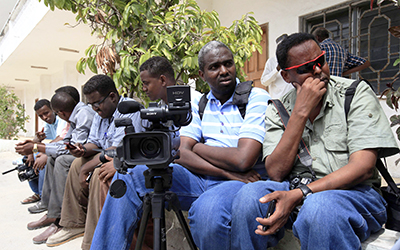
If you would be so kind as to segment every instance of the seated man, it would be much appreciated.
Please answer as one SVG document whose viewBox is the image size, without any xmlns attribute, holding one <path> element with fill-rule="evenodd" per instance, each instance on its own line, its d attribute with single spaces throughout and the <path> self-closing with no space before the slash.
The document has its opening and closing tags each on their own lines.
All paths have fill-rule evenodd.
<svg viewBox="0 0 400 250">
<path fill-rule="evenodd" d="M 35 142 L 40 142 L 45 139 L 52 140 L 51 142 L 55 142 L 64 139 L 60 137 L 64 127 L 66 126 L 66 122 L 58 117 L 52 110 L 50 106 L 50 102 L 46 99 L 41 99 L 35 103 L 34 108 L 36 113 L 45 123 L 43 128 L 41 131 L 37 131 L 33 140 Z M 36 202 L 40 200 L 44 178 L 45 172 L 44 168 L 47 160 L 47 157 L 41 153 L 40 153 L 35 156 L 32 154 L 28 155 L 27 164 L 34 167 L 38 174 L 38 179 L 30 180 L 29 183 L 31 189 L 34 193 L 33 195 L 20 202 L 23 204 L 28 204 Z"/>
<path fill-rule="evenodd" d="M 45 179 L 43 190 L 42 200 L 33 207 L 28 210 L 48 210 L 48 214 L 39 220 L 28 224 L 28 229 L 32 230 L 51 225 L 48 229 L 41 234 L 33 238 L 33 243 L 38 244 L 45 243 L 48 237 L 59 229 L 57 225 L 60 217 L 65 185 L 66 180 L 70 166 L 75 157 L 69 154 L 69 151 L 64 144 L 64 142 L 77 143 L 85 143 L 88 137 L 93 118 L 95 112 L 89 107 L 82 102 L 76 103 L 75 99 L 69 94 L 65 92 L 58 92 L 51 98 L 51 106 L 55 113 L 61 118 L 70 122 L 70 128 L 63 140 L 55 143 L 34 143 L 30 141 L 26 141 L 17 145 L 16 150 L 19 153 L 24 154 L 32 152 L 32 150 L 46 153 L 48 157 Z"/>
<path fill-rule="evenodd" d="M 285 80 L 296 87 L 281 100 L 290 115 L 286 130 L 274 105 L 269 106 L 266 113 L 266 134 L 263 145 L 263 154 L 265 158 L 265 167 L 271 180 L 247 184 L 238 192 L 233 202 L 232 227 L 232 249 L 260 249 L 276 245 L 283 236 L 285 224 L 293 227 L 293 233 L 300 241 L 302 249 L 361 249 L 361 242 L 366 240 L 371 234 L 380 230 L 386 219 L 385 201 L 379 193 L 380 179 L 375 165 L 377 158 L 392 155 L 399 151 L 388 121 L 373 91 L 365 82 L 361 82 L 356 90 L 347 118 L 344 111 L 345 92 L 353 80 L 330 76 L 328 67 L 321 49 L 313 36 L 305 33 L 296 33 L 291 35 L 278 46 L 276 54 Z M 300 139 L 303 139 L 312 158 L 312 164 L 310 168 L 302 164 L 297 157 Z M 301 184 L 290 189 L 289 177 L 312 178 L 311 171 L 315 172 L 316 180 L 308 184 Z M 269 204 L 272 200 L 276 200 L 276 211 L 268 218 L 264 218 Z M 294 223 L 290 216 L 294 208 L 303 204 Z M 265 232 L 262 225 L 269 227 Z"/>
<path fill-rule="evenodd" d="M 87 143 L 83 145 L 78 143 L 74 145 L 78 148 L 70 150 L 71 154 L 77 157 L 73 162 L 67 177 L 63 203 L 62 205 L 60 225 L 63 229 L 47 239 L 46 245 L 51 246 L 57 246 L 84 234 L 82 249 L 89 249 L 91 241 L 98 218 L 100 215 L 100 204 L 99 197 L 100 179 L 105 182 L 112 179 L 115 172 L 112 159 L 108 163 L 101 164 L 99 157 L 100 153 L 93 150 L 100 149 L 115 149 L 125 135 L 124 127 L 116 127 L 114 123 L 115 119 L 120 118 L 130 118 L 135 131 L 139 132 L 144 130 L 141 123 L 140 112 L 125 114 L 121 114 L 117 109 L 118 104 L 122 101 L 133 100 L 129 98 L 121 97 L 118 92 L 112 79 L 106 75 L 96 75 L 89 79 L 85 84 L 83 88 L 83 92 L 86 96 L 89 104 L 93 110 L 97 112 L 93 119 L 92 125 Z M 90 178 L 90 182 L 86 181 L 89 174 L 93 174 Z M 102 167 L 94 169 L 100 165 Z"/>
<path fill-rule="evenodd" d="M 192 103 L 193 120 L 189 125 L 181 129 L 180 159 L 176 160 L 177 164 L 170 164 L 173 169 L 171 191 L 177 193 L 182 209 L 188 211 L 193 202 L 202 195 L 206 195 L 204 202 L 198 203 L 197 208 L 202 211 L 206 210 L 207 214 L 198 213 L 194 211 L 190 226 L 192 230 L 196 228 L 201 232 L 206 221 L 200 217 L 210 215 L 217 220 L 219 225 L 229 223 L 230 218 L 225 218 L 226 210 L 230 210 L 232 199 L 223 197 L 233 197 L 237 189 L 241 187 L 246 182 L 260 180 L 260 175 L 253 168 L 261 151 L 261 145 L 264 135 L 264 114 L 269 96 L 266 91 L 258 88 L 252 88 L 246 108 L 245 119 L 241 115 L 238 106 L 232 103 L 234 93 L 238 83 L 236 77 L 236 69 L 232 53 L 226 45 L 220 42 L 212 41 L 204 46 L 199 53 L 199 61 L 200 75 L 209 85 L 211 89 L 207 96 L 209 100 L 204 110 L 203 119 L 199 117 L 198 110 L 199 96 Z M 127 191 L 125 195 L 118 199 L 108 195 L 101 214 L 93 239 L 91 249 L 129 249 L 133 234 L 142 213 L 143 196 L 152 190 L 146 189 L 143 173 L 148 167 L 137 165 L 129 171 L 128 175 L 115 174 L 114 179 L 123 179 L 127 184 Z M 226 236 L 229 232 L 223 234 L 215 235 L 215 239 L 201 239 L 201 234 L 194 238 L 200 249 L 210 249 L 206 244 L 229 240 Z M 217 189 L 220 184 L 229 182 L 232 180 L 231 188 Z M 201 143 L 203 137 L 205 142 Z"/>
</svg>

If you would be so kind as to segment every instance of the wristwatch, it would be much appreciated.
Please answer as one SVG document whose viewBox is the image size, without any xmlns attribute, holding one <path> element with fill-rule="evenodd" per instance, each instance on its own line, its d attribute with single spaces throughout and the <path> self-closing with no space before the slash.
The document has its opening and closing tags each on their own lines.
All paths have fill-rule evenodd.
<svg viewBox="0 0 400 250">
<path fill-rule="evenodd" d="M 306 185 L 301 185 L 297 188 L 300 189 L 302 191 L 303 195 L 303 196 L 302 200 L 304 201 L 309 195 L 313 194 L 312 190 Z"/>
<path fill-rule="evenodd" d="M 38 150 L 37 143 L 35 143 L 33 148 L 32 151 L 34 154 L 38 153 Z"/>
</svg>

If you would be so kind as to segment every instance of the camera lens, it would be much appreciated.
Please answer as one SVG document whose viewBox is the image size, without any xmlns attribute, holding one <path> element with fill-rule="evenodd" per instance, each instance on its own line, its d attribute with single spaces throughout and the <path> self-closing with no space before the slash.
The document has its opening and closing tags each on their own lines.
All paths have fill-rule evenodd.
<svg viewBox="0 0 400 250">
<path fill-rule="evenodd" d="M 147 158 L 153 158 L 159 155 L 161 151 L 161 144 L 159 140 L 155 137 L 146 137 L 148 138 L 143 138 L 140 143 L 140 151 L 143 156 Z"/>
</svg>

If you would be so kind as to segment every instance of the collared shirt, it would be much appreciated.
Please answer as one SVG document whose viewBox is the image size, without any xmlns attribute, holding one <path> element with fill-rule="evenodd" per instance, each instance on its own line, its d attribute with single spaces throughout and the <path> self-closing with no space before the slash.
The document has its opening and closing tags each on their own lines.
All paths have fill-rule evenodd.
<svg viewBox="0 0 400 250">
<path fill-rule="evenodd" d="M 320 43 L 320 48 L 326 52 L 326 57 L 329 67 L 331 76 L 342 76 L 343 71 L 345 71 L 357 66 L 364 64 L 366 60 L 362 58 L 355 55 L 351 54 L 336 42 L 329 38 L 328 38 Z"/>
<path fill-rule="evenodd" d="M 192 102 L 192 122 L 187 126 L 181 128 L 181 136 L 187 136 L 199 142 L 203 136 L 206 145 L 221 147 L 238 147 L 238 139 L 245 138 L 253 139 L 262 143 L 265 135 L 264 120 L 265 111 L 270 97 L 268 93 L 263 89 L 254 87 L 251 91 L 246 109 L 245 119 L 243 119 L 237 106 L 232 103 L 233 96 L 223 104 L 213 95 L 211 90 L 207 95 L 208 101 L 201 121 L 198 112 L 198 105 L 201 95 L 197 95 Z"/>
<path fill-rule="evenodd" d="M 313 159 L 312 168 L 316 172 L 317 178 L 321 178 L 335 171 L 348 164 L 349 158 L 351 154 L 360 150 L 369 149 L 378 149 L 378 157 L 384 157 L 392 155 L 399 151 L 394 135 L 390 128 L 388 120 L 374 92 L 365 82 L 361 82 L 358 86 L 350 107 L 347 122 L 344 110 L 345 91 L 351 84 L 353 80 L 333 76 L 327 86 L 327 91 L 323 99 L 323 105 L 320 112 L 313 123 L 307 120 L 302 137 Z M 279 142 L 284 132 L 284 128 L 278 113 L 274 105 L 270 105 L 266 112 L 266 134 L 263 145 L 263 156 L 265 157 L 271 154 Z M 289 114 L 291 114 L 295 104 L 296 98 L 296 90 L 293 90 L 281 99 Z M 309 172 L 308 168 L 300 163 L 297 156 L 292 170 L 292 174 L 298 174 L 304 171 Z M 372 178 L 362 183 L 373 186 L 380 183 L 376 168 L 375 173 Z"/>
<path fill-rule="evenodd" d="M 78 143 L 85 144 L 88 138 L 94 115 L 96 114 L 94 110 L 82 102 L 79 102 L 75 107 L 72 112 L 69 118 L 70 127 L 63 141 L 53 142 L 55 143 L 49 143 L 45 144 L 46 146 L 46 154 L 55 157 L 62 154 L 69 154 L 69 150 L 66 150 L 63 142 L 67 141 L 71 141 L 73 143 Z"/>
<path fill-rule="evenodd" d="M 56 114 L 55 118 L 55 122 L 53 124 L 49 124 L 45 122 L 44 127 L 44 132 L 46 136 L 46 139 L 53 140 L 58 136 L 60 136 L 62 133 L 63 128 L 66 126 L 66 122 L 60 118 Z"/>
<path fill-rule="evenodd" d="M 125 135 L 125 127 L 116 127 L 114 121 L 118 118 L 129 118 L 132 120 L 132 124 L 134 128 L 136 133 L 144 131 L 144 129 L 141 124 L 140 111 L 138 112 L 126 114 L 122 114 L 116 109 L 111 118 L 103 118 L 96 113 L 94 117 L 92 125 L 90 131 L 89 137 L 87 142 L 95 144 L 98 147 L 104 149 L 110 148 L 112 146 L 117 147 L 118 145 Z M 132 100 L 134 99 L 124 97 L 120 97 L 119 103 L 122 101 Z"/>
</svg>

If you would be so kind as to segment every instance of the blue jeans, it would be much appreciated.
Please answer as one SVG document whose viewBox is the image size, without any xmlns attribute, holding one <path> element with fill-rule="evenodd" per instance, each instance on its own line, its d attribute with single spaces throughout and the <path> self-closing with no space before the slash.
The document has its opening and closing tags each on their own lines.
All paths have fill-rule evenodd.
<svg viewBox="0 0 400 250">
<path fill-rule="evenodd" d="M 386 201 L 375 190 L 368 186 L 363 185 L 359 185 L 350 190 L 332 190 L 320 192 L 310 195 L 305 201 L 300 211 L 296 220 L 293 224 L 293 232 L 296 237 L 300 239 L 302 249 L 361 249 L 361 242 L 366 240 L 370 234 L 379 231 L 386 220 Z M 261 204 L 258 199 L 275 190 L 288 190 L 289 185 L 288 181 L 280 183 L 271 181 L 261 181 L 245 185 L 237 194 L 233 202 L 232 225 L 232 249 L 263 249 L 267 246 L 275 246 L 283 236 L 285 230 L 279 230 L 277 234 L 268 236 L 261 236 L 253 233 L 259 224 L 254 218 L 265 216 L 268 204 Z M 292 224 L 289 220 L 288 224 Z"/>
<path fill-rule="evenodd" d="M 42 190 L 45 176 L 45 172 L 46 166 L 41 170 L 39 172 L 38 178 L 33 180 L 29 181 L 29 185 L 32 191 L 36 194 L 42 195 Z"/>
<path fill-rule="evenodd" d="M 113 180 L 120 179 L 124 180 L 127 185 L 127 190 L 124 196 L 118 199 L 112 197 L 108 194 L 96 228 L 92 242 L 91 249 L 129 249 L 132 239 L 134 231 L 141 216 L 143 207 L 142 197 L 153 190 L 146 189 L 143 172 L 148 169 L 146 166 L 137 166 L 129 170 L 129 174 L 123 175 L 115 173 Z M 188 211 L 193 202 L 199 197 L 204 197 L 212 200 L 202 203 L 196 203 L 195 208 L 190 210 L 191 218 L 190 226 L 193 230 L 200 227 L 196 223 L 204 223 L 203 219 L 197 217 L 197 215 L 206 217 L 211 213 L 213 217 L 222 219 L 226 217 L 224 214 L 226 210 L 207 210 L 222 207 L 230 207 L 232 200 L 230 193 L 234 193 L 230 190 L 224 190 L 224 192 L 212 192 L 219 184 L 232 182 L 226 180 L 208 176 L 194 174 L 182 166 L 175 164 L 170 164 L 173 168 L 173 175 L 171 191 L 177 194 L 182 210 Z M 198 239 L 202 237 L 194 237 L 196 245 L 201 245 Z M 207 212 L 206 214 L 202 213 L 197 213 L 197 208 Z M 213 204 L 216 200 L 220 204 Z M 205 208 L 201 205 L 207 206 L 212 208 Z M 201 228 L 203 232 L 206 229 Z M 218 205 L 213 207 L 211 205 Z"/>
</svg>

